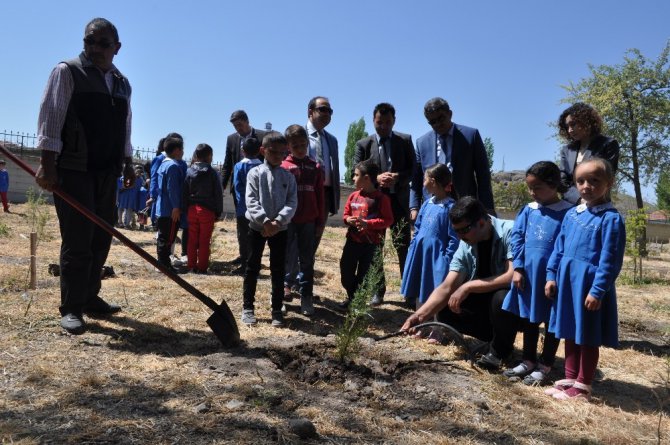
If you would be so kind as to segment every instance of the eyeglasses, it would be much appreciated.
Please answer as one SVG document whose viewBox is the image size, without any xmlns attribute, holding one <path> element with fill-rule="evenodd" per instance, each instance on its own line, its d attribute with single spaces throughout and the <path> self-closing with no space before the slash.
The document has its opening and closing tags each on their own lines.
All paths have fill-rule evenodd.
<svg viewBox="0 0 670 445">
<path fill-rule="evenodd" d="M 333 113 L 333 109 L 327 106 L 318 106 L 320 107 L 315 107 L 315 110 L 319 111 L 321 113 L 332 115 Z"/>
<path fill-rule="evenodd" d="M 96 45 L 103 49 L 108 49 L 114 45 L 115 43 L 108 40 L 96 40 L 91 37 L 87 37 L 83 39 L 84 43 L 88 46 L 92 46 Z"/>
<path fill-rule="evenodd" d="M 462 235 L 464 235 L 471 231 L 475 226 L 476 225 L 476 221 L 474 222 L 473 222 L 464 227 L 460 228 L 454 228 L 454 230 L 457 234 Z"/>
</svg>

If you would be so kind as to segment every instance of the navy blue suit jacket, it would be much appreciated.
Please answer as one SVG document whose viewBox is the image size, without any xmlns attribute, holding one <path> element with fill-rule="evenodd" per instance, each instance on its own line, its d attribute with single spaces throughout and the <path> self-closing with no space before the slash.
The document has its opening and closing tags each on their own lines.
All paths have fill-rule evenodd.
<svg viewBox="0 0 670 445">
<path fill-rule="evenodd" d="M 451 160 L 453 175 L 453 185 L 459 197 L 472 196 L 480 200 L 489 211 L 494 212 L 494 204 L 488 160 L 482 139 L 477 129 L 453 123 L 454 127 Z M 437 163 L 437 154 L 436 150 L 437 134 L 432 130 L 417 139 L 416 144 L 416 160 L 410 195 L 410 208 L 418 210 L 424 200 L 430 198 L 423 188 L 423 181 L 424 171 L 429 167 Z"/>
</svg>

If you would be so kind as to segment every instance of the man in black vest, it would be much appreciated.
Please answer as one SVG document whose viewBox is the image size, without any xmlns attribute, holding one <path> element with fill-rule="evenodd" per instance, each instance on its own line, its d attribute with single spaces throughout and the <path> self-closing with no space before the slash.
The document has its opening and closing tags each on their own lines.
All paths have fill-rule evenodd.
<svg viewBox="0 0 670 445">
<path fill-rule="evenodd" d="M 84 49 L 78 58 L 58 64 L 51 74 L 41 103 L 38 124 L 38 146 L 41 150 L 41 162 L 36 177 L 37 184 L 49 191 L 59 188 L 110 224 L 114 225 L 117 179 L 123 173 L 125 180 L 135 181 L 135 174 L 132 165 L 130 89 L 129 82 L 112 63 L 121 46 L 115 26 L 106 19 L 96 18 L 86 25 L 84 37 Z M 101 288 L 101 271 L 111 246 L 111 236 L 91 222 L 54 194 L 54 201 L 58 217 L 62 241 L 60 257 L 61 311 L 61 326 L 71 334 L 82 334 L 86 328 L 82 315 L 108 315 L 119 311 L 121 307 L 105 302 L 98 294 Z"/>
</svg>

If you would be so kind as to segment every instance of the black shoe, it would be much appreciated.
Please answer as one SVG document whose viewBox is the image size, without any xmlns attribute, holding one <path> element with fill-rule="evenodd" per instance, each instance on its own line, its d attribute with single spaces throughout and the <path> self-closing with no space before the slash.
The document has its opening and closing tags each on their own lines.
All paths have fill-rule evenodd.
<svg viewBox="0 0 670 445">
<path fill-rule="evenodd" d="M 246 269 L 242 266 L 239 267 L 234 269 L 231 272 L 232 275 L 243 276 L 244 276 L 245 270 Z"/>
<path fill-rule="evenodd" d="M 406 299 L 404 305 L 405 303 L 405 307 L 411 310 L 415 310 L 416 308 L 416 299 L 414 298 L 412 299 Z"/>
<path fill-rule="evenodd" d="M 68 313 L 62 317 L 61 322 L 61 327 L 71 334 L 76 335 L 80 335 L 85 332 L 86 328 L 84 321 L 81 315 L 79 315 L 72 313 Z"/>
<path fill-rule="evenodd" d="M 230 264 L 237 265 L 242 263 L 242 261 L 241 257 L 238 257 L 236 258 L 230 262 L 232 263 Z"/>
<path fill-rule="evenodd" d="M 501 367 L 503 360 L 495 355 L 493 352 L 489 352 L 482 356 L 476 361 L 476 365 L 481 368 L 486 370 L 493 371 L 498 371 Z"/>
<path fill-rule="evenodd" d="M 106 302 L 98 296 L 97 296 L 90 299 L 88 303 L 83 307 L 83 312 L 88 315 L 110 315 L 121 311 L 121 306 L 114 304 L 110 304 Z"/>
<path fill-rule="evenodd" d="M 373 296 L 370 304 L 373 306 L 378 306 L 382 304 L 383 302 L 383 295 L 379 294 L 381 293 L 377 293 L 373 295 Z"/>
</svg>

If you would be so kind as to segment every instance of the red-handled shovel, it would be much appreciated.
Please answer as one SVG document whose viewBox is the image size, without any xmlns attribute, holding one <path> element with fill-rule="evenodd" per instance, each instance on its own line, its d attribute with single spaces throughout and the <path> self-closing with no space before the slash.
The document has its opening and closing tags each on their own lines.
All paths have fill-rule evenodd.
<svg viewBox="0 0 670 445">
<path fill-rule="evenodd" d="M 66 193 L 56 188 L 53 192 L 91 221 L 116 238 L 153 266 L 157 268 L 169 278 L 212 310 L 213 314 L 207 319 L 207 323 L 224 347 L 232 347 L 238 345 L 240 341 L 240 335 L 233 314 L 224 299 L 219 306 L 211 299 L 175 273 L 160 263 L 152 256 L 108 223 L 92 212 Z M 0 144 L 0 152 L 34 178 L 35 174 L 32 168 Z"/>
</svg>

